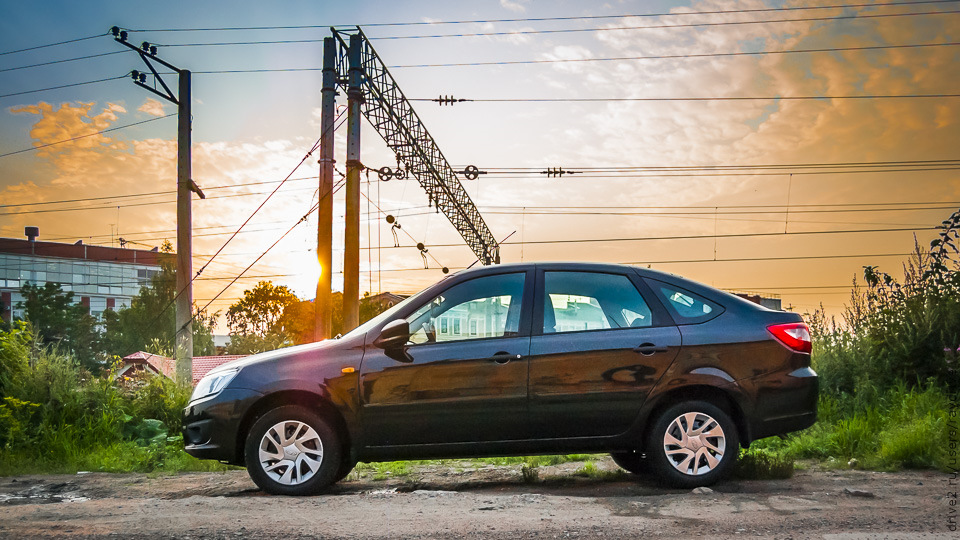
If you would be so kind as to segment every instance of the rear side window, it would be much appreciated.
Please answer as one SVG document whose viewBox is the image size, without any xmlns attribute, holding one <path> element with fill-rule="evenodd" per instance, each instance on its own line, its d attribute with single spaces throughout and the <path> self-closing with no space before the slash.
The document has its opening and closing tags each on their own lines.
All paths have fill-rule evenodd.
<svg viewBox="0 0 960 540">
<path fill-rule="evenodd" d="M 668 309 L 679 324 L 687 324 L 704 322 L 718 316 L 723 310 L 722 306 L 684 289 L 660 282 L 651 280 L 652 288 L 660 295 Z"/>
<path fill-rule="evenodd" d="M 555 333 L 653 326 L 653 315 L 647 304 L 629 279 L 622 275 L 591 272 L 575 272 L 547 271 L 544 275 L 544 333 Z"/>
</svg>

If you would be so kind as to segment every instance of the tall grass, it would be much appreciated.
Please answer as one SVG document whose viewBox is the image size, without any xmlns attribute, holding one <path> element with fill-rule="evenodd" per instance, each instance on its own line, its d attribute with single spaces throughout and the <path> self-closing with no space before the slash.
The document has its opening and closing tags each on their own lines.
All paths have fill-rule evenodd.
<svg viewBox="0 0 960 540">
<path fill-rule="evenodd" d="M 116 381 L 111 372 L 95 375 L 81 367 L 74 357 L 55 348 L 36 345 L 40 342 L 27 324 L 20 324 L 0 337 L 0 475 L 22 474 L 36 472 L 73 472 L 81 470 L 110 471 L 160 471 L 224 469 L 220 464 L 199 461 L 184 453 L 180 434 L 182 408 L 188 400 L 191 388 L 181 386 L 160 375 L 137 381 Z"/>
<path fill-rule="evenodd" d="M 865 267 L 862 287 L 855 278 L 851 299 L 841 321 L 826 317 L 821 309 L 807 317 L 814 337 L 812 360 L 821 382 L 818 424 L 785 440 L 764 440 L 756 446 L 794 458 L 813 458 L 846 466 L 850 463 L 872 469 L 946 467 L 947 430 L 946 423 L 951 402 L 958 401 L 958 352 L 960 348 L 960 267 L 957 244 L 960 210 L 943 223 L 943 230 L 927 251 L 918 245 L 913 256 L 904 266 L 901 280 L 873 266 Z"/>
</svg>

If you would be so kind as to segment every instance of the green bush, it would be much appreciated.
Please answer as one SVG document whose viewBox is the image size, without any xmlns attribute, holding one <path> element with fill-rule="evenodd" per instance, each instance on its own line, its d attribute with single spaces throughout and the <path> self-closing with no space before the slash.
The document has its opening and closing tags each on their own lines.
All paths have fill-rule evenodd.
<svg viewBox="0 0 960 540">
<path fill-rule="evenodd" d="M 81 366 L 71 354 L 58 350 L 56 346 L 41 346 L 28 325 L 21 324 L 6 332 L 0 331 L 0 429 L 0 475 L 87 470 L 120 472 L 131 471 L 224 470 L 225 466 L 215 462 L 202 462 L 186 455 L 180 434 L 182 410 L 189 398 L 190 390 L 162 376 L 149 377 L 141 382 L 128 381 L 122 386 L 108 373 L 96 377 Z"/>
</svg>

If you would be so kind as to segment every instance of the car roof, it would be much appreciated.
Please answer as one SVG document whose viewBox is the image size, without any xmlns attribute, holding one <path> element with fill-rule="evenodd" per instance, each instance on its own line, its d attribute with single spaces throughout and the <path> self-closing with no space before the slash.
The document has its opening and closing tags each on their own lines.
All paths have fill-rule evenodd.
<svg viewBox="0 0 960 540">
<path fill-rule="evenodd" d="M 467 269 L 448 275 L 443 281 L 452 277 L 476 276 L 513 271 L 524 271 L 536 268 L 548 270 L 574 271 L 617 272 L 628 272 L 635 271 L 641 276 L 671 283 L 707 297 L 726 306 L 733 304 L 754 309 L 760 309 L 758 305 L 730 293 L 679 275 L 649 268 L 639 266 L 611 263 L 571 261 L 533 261 L 535 262 L 506 263 Z"/>
<path fill-rule="evenodd" d="M 503 271 L 518 270 L 528 270 L 534 267 L 553 270 L 588 271 L 603 271 L 612 272 L 635 271 L 646 277 L 676 279 L 686 281 L 690 281 L 675 274 L 638 266 L 614 263 L 571 261 L 536 261 L 534 262 L 506 263 L 494 265 L 490 265 L 462 270 L 454 273 L 449 276 L 459 276 L 489 273 L 499 273 Z"/>
</svg>

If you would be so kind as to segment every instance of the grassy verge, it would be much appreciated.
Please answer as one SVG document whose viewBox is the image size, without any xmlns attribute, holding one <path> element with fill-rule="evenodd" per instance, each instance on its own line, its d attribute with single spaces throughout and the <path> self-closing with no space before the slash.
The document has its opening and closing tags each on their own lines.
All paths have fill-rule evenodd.
<svg viewBox="0 0 960 540">
<path fill-rule="evenodd" d="M 888 470 L 903 468 L 947 468 L 947 424 L 949 401 L 949 394 L 936 387 L 908 389 L 900 385 L 867 400 L 849 395 L 835 397 L 828 395 L 821 396 L 819 409 L 820 419 L 813 427 L 783 439 L 771 438 L 756 442 L 751 448 L 788 459 L 815 459 L 827 466 Z"/>
</svg>

